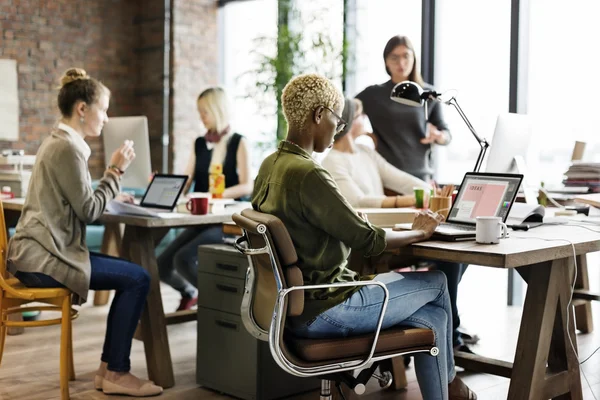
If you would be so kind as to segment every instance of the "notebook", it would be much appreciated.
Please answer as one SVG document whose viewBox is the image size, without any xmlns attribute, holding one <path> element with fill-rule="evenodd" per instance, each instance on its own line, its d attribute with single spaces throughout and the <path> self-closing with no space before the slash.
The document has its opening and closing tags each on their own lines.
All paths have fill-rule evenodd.
<svg viewBox="0 0 600 400">
<path fill-rule="evenodd" d="M 159 217 L 166 212 L 170 212 L 174 209 L 188 179 L 188 175 L 155 174 L 152 180 L 148 186 L 142 199 L 139 205 L 131 204 L 113 200 L 108 204 L 107 211 L 117 214 L 126 214 L 150 217 Z"/>
<path fill-rule="evenodd" d="M 467 173 L 464 177 L 454 203 L 449 212 L 447 221 L 442 223 L 437 227 L 432 239 L 449 241 L 464 240 L 470 240 L 475 238 L 476 216 L 499 216 L 505 223 L 513 204 L 524 175 L 516 174 L 474 173 Z M 394 229 L 411 229 L 413 224 L 396 224 Z"/>
</svg>

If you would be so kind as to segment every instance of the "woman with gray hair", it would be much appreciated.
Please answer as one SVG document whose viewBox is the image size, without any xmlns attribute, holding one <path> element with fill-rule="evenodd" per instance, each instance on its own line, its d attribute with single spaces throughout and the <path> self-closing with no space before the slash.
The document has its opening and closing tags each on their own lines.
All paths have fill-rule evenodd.
<svg viewBox="0 0 600 400">
<path fill-rule="evenodd" d="M 353 207 L 378 208 L 410 207 L 415 205 L 413 190 L 416 186 L 430 192 L 432 186 L 413 176 L 394 167 L 373 149 L 355 142 L 357 138 L 366 133 L 363 126 L 362 102 L 357 99 L 346 98 L 342 116 L 348 123 L 344 130 L 335 136 L 333 148 L 322 162 L 323 167 L 331 173 L 342 193 Z M 400 195 L 386 196 L 383 188 L 390 189 Z"/>
</svg>

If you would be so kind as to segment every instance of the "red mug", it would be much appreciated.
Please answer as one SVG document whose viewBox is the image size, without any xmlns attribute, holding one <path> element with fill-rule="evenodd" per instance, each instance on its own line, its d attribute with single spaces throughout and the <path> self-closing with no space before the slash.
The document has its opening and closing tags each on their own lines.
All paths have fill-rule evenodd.
<svg viewBox="0 0 600 400">
<path fill-rule="evenodd" d="M 191 212 L 191 214 L 198 215 L 204 215 L 208 213 L 208 209 L 209 201 L 208 197 L 194 197 L 189 200 L 186 205 L 187 210 Z"/>
</svg>

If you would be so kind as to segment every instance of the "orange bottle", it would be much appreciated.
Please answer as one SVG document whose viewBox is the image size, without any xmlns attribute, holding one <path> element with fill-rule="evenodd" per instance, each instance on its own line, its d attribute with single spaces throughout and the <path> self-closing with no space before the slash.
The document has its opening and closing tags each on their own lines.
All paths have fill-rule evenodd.
<svg viewBox="0 0 600 400">
<path fill-rule="evenodd" d="M 211 193 L 213 198 L 222 198 L 225 187 L 225 177 L 223 171 L 222 164 L 211 164 L 209 171 L 209 192 Z"/>
</svg>

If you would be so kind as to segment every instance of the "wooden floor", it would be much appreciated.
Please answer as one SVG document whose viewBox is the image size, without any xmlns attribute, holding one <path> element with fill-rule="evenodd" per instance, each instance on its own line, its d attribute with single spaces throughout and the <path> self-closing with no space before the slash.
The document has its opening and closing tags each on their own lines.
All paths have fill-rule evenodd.
<svg viewBox="0 0 600 400">
<path fill-rule="evenodd" d="M 521 309 L 517 307 L 506 307 L 506 272 L 489 268 L 471 267 L 467 272 L 461 285 L 459 305 L 464 326 L 483 337 L 480 344 L 472 349 L 483 355 L 512 361 L 520 319 Z M 4 357 L 0 371 L 0 400 L 59 399 L 59 331 L 58 327 L 44 327 L 26 331 L 22 336 L 8 336 Z M 93 389 L 93 374 L 99 362 L 108 307 L 93 307 L 85 305 L 78 320 L 74 321 L 74 349 L 77 380 L 70 385 L 72 399 L 118 399 L 118 396 L 106 396 Z M 168 329 L 177 385 L 167 391 L 159 398 L 185 400 L 189 399 L 212 400 L 231 398 L 199 387 L 195 384 L 196 322 L 170 326 Z M 482 374 L 472 374 L 461 372 L 463 378 L 482 400 L 505 399 L 508 391 L 508 379 Z M 383 391 L 372 381 L 364 396 L 350 396 L 354 399 L 388 399 L 411 400 L 421 399 L 413 368 L 409 368 L 408 373 L 410 384 L 407 391 L 397 392 Z M 582 377 L 585 400 L 594 400 L 592 393 L 600 400 L 600 350 L 582 368 L 589 383 Z M 581 361 L 600 345 L 600 304 L 594 304 L 595 333 L 578 336 Z M 143 346 L 141 342 L 134 340 L 132 355 L 133 373 L 146 377 Z M 600 292 L 600 256 L 594 255 L 589 259 L 591 288 Z M 178 295 L 167 287 L 163 287 L 163 294 L 166 310 L 173 310 L 178 304 Z M 318 394 L 314 392 L 294 397 L 294 400 L 318 399 Z"/>
</svg>

